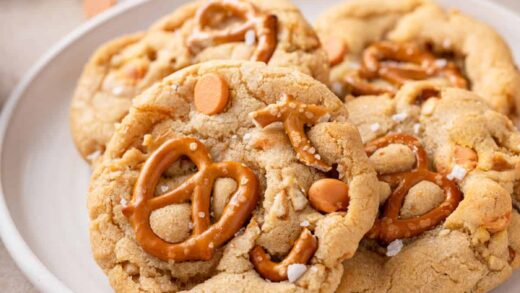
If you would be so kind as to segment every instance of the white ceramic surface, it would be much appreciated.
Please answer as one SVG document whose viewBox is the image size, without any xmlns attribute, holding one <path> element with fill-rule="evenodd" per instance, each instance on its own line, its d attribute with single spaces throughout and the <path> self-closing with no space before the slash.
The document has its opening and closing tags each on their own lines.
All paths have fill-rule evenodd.
<svg viewBox="0 0 520 293">
<path fill-rule="evenodd" d="M 47 53 L 24 78 L 13 93 L 3 111 L 0 122 L 1 155 L 0 160 L 0 231 L 3 241 L 17 263 L 37 288 L 44 292 L 111 292 L 108 282 L 91 257 L 87 230 L 88 224 L 85 198 L 90 170 L 75 151 L 69 132 L 68 121 L 69 99 L 82 68 L 88 57 L 99 44 L 121 34 L 144 28 L 154 20 L 187 0 L 129 1 L 94 19 L 67 37 Z M 520 17 L 490 2 L 483 0 L 440 0 L 451 7 L 456 7 L 491 24 L 502 33 L 516 52 L 520 52 Z M 296 0 L 311 22 L 321 11 L 338 0 Z M 494 291 L 502 293 L 520 291 L 520 271 L 511 280 Z"/>
</svg>

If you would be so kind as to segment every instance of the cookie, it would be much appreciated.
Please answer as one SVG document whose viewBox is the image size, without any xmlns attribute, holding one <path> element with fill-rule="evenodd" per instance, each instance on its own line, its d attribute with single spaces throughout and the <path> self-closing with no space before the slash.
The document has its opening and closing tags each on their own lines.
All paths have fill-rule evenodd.
<svg viewBox="0 0 520 293">
<path fill-rule="evenodd" d="M 492 108 L 504 114 L 513 116 L 520 107 L 520 75 L 515 66 L 511 51 L 500 35 L 487 25 L 455 10 L 446 11 L 428 0 L 403 0 L 391 1 L 371 0 L 347 1 L 331 8 L 320 16 L 316 24 L 316 29 L 329 55 L 331 66 L 331 88 L 342 98 L 346 96 L 375 95 L 386 93 L 394 95 L 403 84 L 411 80 L 431 80 L 444 85 L 468 89 L 482 96 Z"/>
<path fill-rule="evenodd" d="M 504 282 L 518 265 L 518 235 L 519 215 L 512 205 L 518 199 L 517 190 L 520 180 L 520 134 L 506 116 L 490 109 L 480 97 L 467 90 L 443 87 L 423 81 L 406 83 L 394 98 L 387 95 L 359 97 L 348 102 L 350 121 L 359 128 L 369 158 L 381 180 L 388 183 L 387 192 L 381 199 L 381 211 L 375 224 L 353 258 L 344 263 L 344 274 L 338 292 L 486 292 Z"/>
<path fill-rule="evenodd" d="M 327 58 L 315 33 L 296 7 L 287 0 L 208 0 L 186 4 L 152 25 L 148 31 L 118 38 L 102 46 L 96 51 L 87 64 L 77 86 L 71 105 L 70 122 L 74 141 L 81 155 L 91 161 L 104 152 L 106 144 L 113 133 L 116 126 L 128 112 L 133 98 L 159 80 L 177 70 L 196 63 L 214 59 L 253 60 L 277 66 L 283 66 L 295 68 L 325 83 L 328 78 L 328 69 Z"/>
<path fill-rule="evenodd" d="M 296 70 L 246 61 L 209 61 L 180 70 L 148 89 L 134 100 L 134 104 L 115 132 L 101 160 L 97 163 L 90 184 L 88 205 L 91 222 L 90 233 L 93 255 L 117 292 L 190 290 L 197 292 L 262 292 L 333 292 L 338 285 L 343 271 L 341 262 L 354 254 L 360 241 L 373 224 L 377 212 L 381 186 L 364 150 L 358 131 L 349 123 L 346 107 L 325 85 Z"/>
</svg>

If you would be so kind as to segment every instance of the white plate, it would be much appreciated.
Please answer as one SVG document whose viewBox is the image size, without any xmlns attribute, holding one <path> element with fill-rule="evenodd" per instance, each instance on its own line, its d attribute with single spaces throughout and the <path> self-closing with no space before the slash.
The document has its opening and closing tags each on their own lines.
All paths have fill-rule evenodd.
<svg viewBox="0 0 520 293">
<path fill-rule="evenodd" d="M 186 0 L 146 0 L 126 2 L 105 14 L 94 19 L 71 34 L 49 51 L 28 73 L 13 93 L 3 111 L 0 123 L 1 150 L 0 167 L 1 182 L 0 205 L 0 230 L 4 243 L 19 266 L 39 290 L 46 292 L 112 292 L 106 279 L 91 257 L 87 228 L 86 195 L 90 170 L 75 150 L 69 133 L 68 120 L 69 100 L 83 65 L 89 56 L 98 45 L 116 36 L 147 27 L 152 21 L 178 6 Z M 439 2 L 454 6 L 491 24 L 502 33 L 516 52 L 520 52 L 520 17 L 492 3 L 481 0 L 443 0 Z M 338 0 L 302 0 L 296 1 L 311 21 L 324 9 Z M 518 291 L 520 287 L 520 271 L 511 280 L 495 291 L 501 293 Z"/>
</svg>

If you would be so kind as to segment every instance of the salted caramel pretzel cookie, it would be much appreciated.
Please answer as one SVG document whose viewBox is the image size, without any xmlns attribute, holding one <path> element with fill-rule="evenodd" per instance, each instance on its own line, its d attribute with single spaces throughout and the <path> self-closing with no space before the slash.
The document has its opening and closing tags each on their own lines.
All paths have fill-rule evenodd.
<svg viewBox="0 0 520 293">
<path fill-rule="evenodd" d="M 342 98 L 346 96 L 376 95 L 386 93 L 394 95 L 402 85 L 408 81 L 429 80 L 448 86 L 472 90 L 482 96 L 492 108 L 506 115 L 513 115 L 520 107 L 520 74 L 517 70 L 510 50 L 504 40 L 491 27 L 464 14 L 454 10 L 446 11 L 429 0 L 354 0 L 332 7 L 318 18 L 316 29 L 328 53 L 331 66 L 331 88 Z"/>
<path fill-rule="evenodd" d="M 192 64 L 215 59 L 249 60 L 263 62 L 271 65 L 295 68 L 323 82 L 328 81 L 328 69 L 327 58 L 314 31 L 304 19 L 297 8 L 287 0 L 206 0 L 191 3 L 179 8 L 156 23 L 146 32 L 123 37 L 109 42 L 98 49 L 87 64 L 80 79 L 72 101 L 70 118 L 73 137 L 77 147 L 83 157 L 91 161 L 104 152 L 106 144 L 113 133 L 116 126 L 128 112 L 133 98 L 154 83 L 175 71 Z"/>
<path fill-rule="evenodd" d="M 387 192 L 381 199 L 380 213 L 373 227 L 361 244 L 355 256 L 344 263 L 345 272 L 338 292 L 486 292 L 504 282 L 518 264 L 518 236 L 510 233 L 517 229 L 511 227 L 509 223 L 518 222 L 518 214 L 512 208 L 512 198 L 520 181 L 520 135 L 506 116 L 490 109 L 482 99 L 470 91 L 453 88 L 443 88 L 428 82 L 414 82 L 405 84 L 393 99 L 388 95 L 360 97 L 349 102 L 350 121 L 359 128 L 368 155 L 381 180 L 387 183 Z"/>
<path fill-rule="evenodd" d="M 326 86 L 295 70 L 242 61 L 211 61 L 180 70 L 149 89 L 139 96 L 110 141 L 104 156 L 96 165 L 89 192 L 90 230 L 93 255 L 117 292 L 149 291 L 154 292 L 188 290 L 199 292 L 304 292 L 333 292 L 338 285 L 343 271 L 341 262 L 354 254 L 359 242 L 372 226 L 378 208 L 380 185 L 364 151 L 359 133 L 347 120 L 346 107 Z"/>
</svg>

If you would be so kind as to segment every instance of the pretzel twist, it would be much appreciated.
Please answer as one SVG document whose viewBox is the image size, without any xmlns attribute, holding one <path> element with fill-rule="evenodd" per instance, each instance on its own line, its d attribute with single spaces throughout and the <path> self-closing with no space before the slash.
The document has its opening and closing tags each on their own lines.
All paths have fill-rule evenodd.
<svg viewBox="0 0 520 293">
<path fill-rule="evenodd" d="M 452 86 L 462 88 L 467 88 L 467 82 L 458 68 L 453 62 L 446 62 L 446 64 L 440 64 L 432 53 L 414 44 L 408 43 L 401 44 L 388 41 L 382 41 L 369 46 L 363 53 L 361 66 L 357 74 L 350 75 L 345 78 L 346 83 L 351 87 L 351 90 L 354 95 L 377 95 L 386 93 L 395 94 L 396 90 L 395 88 L 376 85 L 369 81 L 379 78 L 388 82 L 398 88 L 406 82 L 410 80 L 422 80 L 434 77 L 445 77 Z"/>
<path fill-rule="evenodd" d="M 258 111 L 252 112 L 251 116 L 258 125 L 263 128 L 275 122 L 283 122 L 285 131 L 288 136 L 291 143 L 297 154 L 297 158 L 305 164 L 323 171 L 328 171 L 332 168 L 330 165 L 321 160 L 320 156 L 312 146 L 304 130 L 304 125 L 315 125 L 324 117 L 329 114 L 326 108 L 315 105 L 309 105 L 294 100 L 291 96 L 284 94 L 280 102 L 276 104 L 272 104 Z"/>
<path fill-rule="evenodd" d="M 154 152 L 146 161 L 135 185 L 132 199 L 130 203 L 122 208 L 123 214 L 127 217 L 135 232 L 136 239 L 143 249 L 150 254 L 163 260 L 186 261 L 207 260 L 211 259 L 216 249 L 232 238 L 248 219 L 256 206 L 258 199 L 258 181 L 253 171 L 238 162 L 226 162 L 214 163 L 204 145 L 196 139 L 185 137 L 170 140 L 166 142 Z M 193 229 L 192 234 L 186 241 L 178 243 L 170 243 L 162 239 L 154 233 L 150 225 L 150 216 L 153 211 L 172 204 L 179 204 L 192 201 L 192 211 Z M 198 171 L 178 187 L 162 195 L 154 196 L 155 190 L 162 173 L 173 163 L 182 157 L 186 156 L 194 162 L 197 167 Z M 215 180 L 221 177 L 228 177 L 236 180 L 239 186 L 226 206 L 220 219 L 212 225 L 209 212 L 210 204 L 210 197 Z"/>
<path fill-rule="evenodd" d="M 277 17 L 272 14 L 267 14 L 259 12 L 254 5 L 248 2 L 233 0 L 212 0 L 201 6 L 197 11 L 195 19 L 196 27 L 191 35 L 188 39 L 188 44 L 191 51 L 196 52 L 216 44 L 221 44 L 229 42 L 236 42 L 245 40 L 246 33 L 250 30 L 254 30 L 258 41 L 257 46 L 250 60 L 267 63 L 270 59 L 276 47 L 277 41 Z M 224 10 L 243 20 L 243 23 L 234 27 L 218 30 L 204 30 L 209 25 L 215 10 Z"/>
<path fill-rule="evenodd" d="M 409 147 L 415 154 L 417 162 L 416 168 L 410 171 L 381 176 L 382 180 L 387 182 L 395 188 L 385 204 L 382 218 L 376 220 L 374 225 L 367 235 L 370 238 L 376 238 L 388 243 L 396 239 L 412 237 L 431 229 L 437 225 L 454 211 L 462 199 L 462 195 L 456 183 L 448 179 L 442 175 L 428 170 L 428 161 L 426 152 L 420 143 L 415 137 L 404 134 L 394 134 L 376 140 L 368 144 L 365 150 L 370 157 L 376 150 L 387 146 L 391 144 L 403 144 Z M 422 215 L 405 219 L 399 219 L 399 213 L 408 192 L 412 187 L 423 180 L 429 181 L 437 185 L 442 188 L 446 196 L 445 200 L 437 207 Z"/>
<path fill-rule="evenodd" d="M 272 261 L 270 255 L 266 253 L 263 247 L 256 245 L 250 252 L 250 259 L 254 266 L 256 271 L 263 277 L 272 281 L 277 282 L 283 281 L 288 279 L 287 270 L 288 272 L 288 266 L 292 264 L 307 264 L 310 259 L 312 258 L 318 247 L 317 240 L 308 229 L 304 229 L 295 243 L 289 254 L 285 257 L 283 261 L 277 263 Z"/>
</svg>

